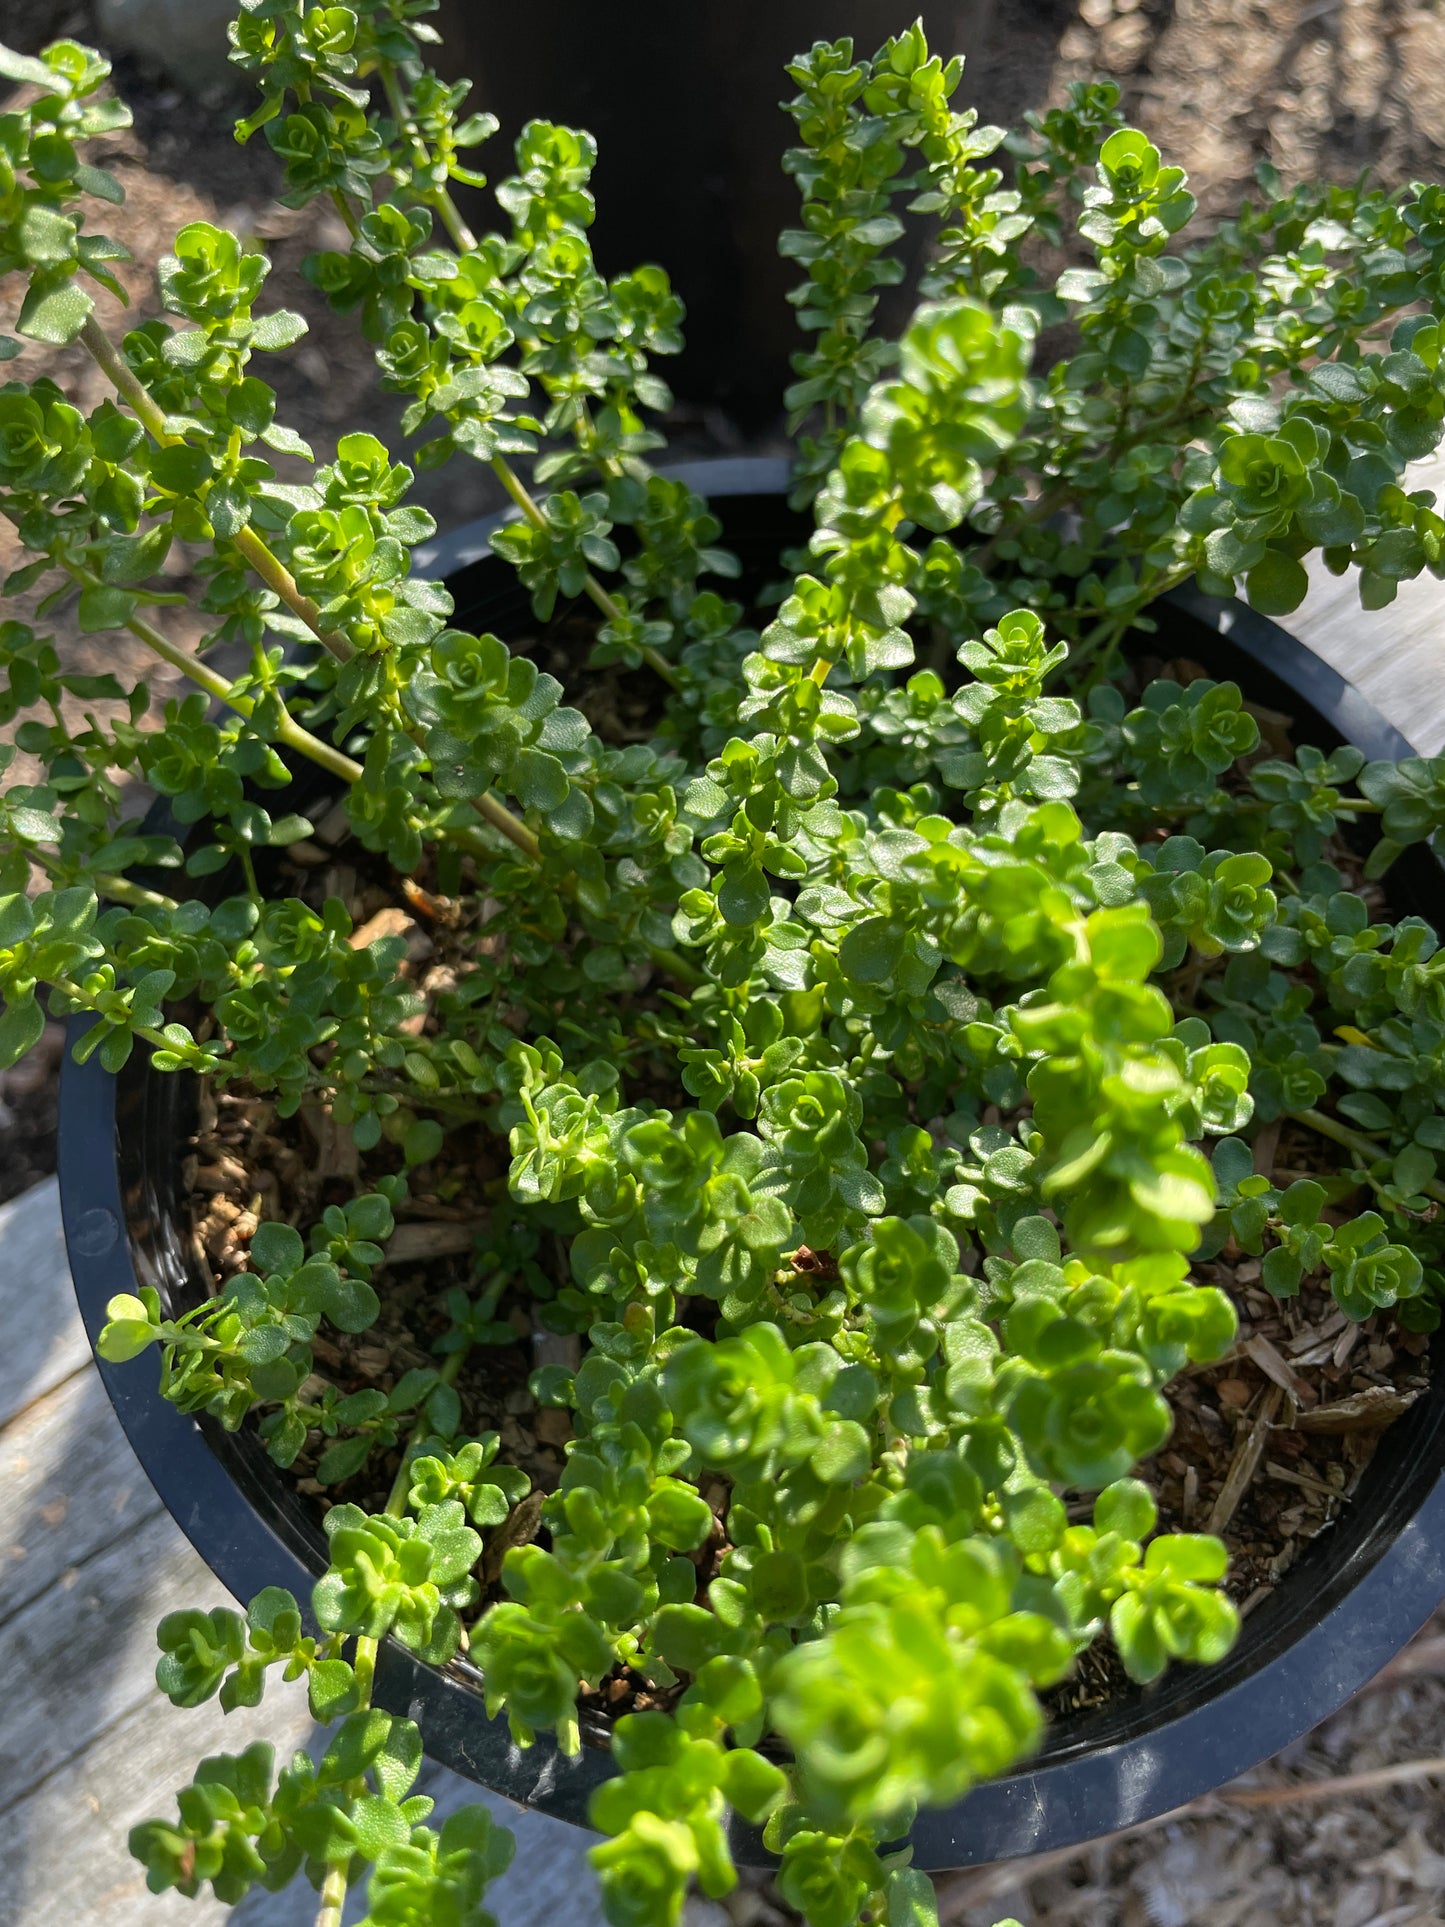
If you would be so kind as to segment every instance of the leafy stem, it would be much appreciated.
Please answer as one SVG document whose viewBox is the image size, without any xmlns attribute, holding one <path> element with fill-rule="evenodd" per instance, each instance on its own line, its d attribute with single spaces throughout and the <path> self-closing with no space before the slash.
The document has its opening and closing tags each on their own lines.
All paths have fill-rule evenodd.
<svg viewBox="0 0 1445 1927">
<path fill-rule="evenodd" d="M 320 1904 L 316 1918 L 316 1927 L 341 1927 L 342 1916 L 348 1889 L 347 1870 L 346 1862 L 340 1862 L 329 1865 L 319 1893 Z"/>
<path fill-rule="evenodd" d="M 274 593 L 313 633 L 326 649 L 340 661 L 347 661 L 354 652 L 348 638 L 324 626 L 314 601 L 301 592 L 290 573 L 253 529 L 246 525 L 231 538 L 248 563 Z M 159 447 L 175 447 L 185 439 L 168 431 L 164 413 L 92 316 L 87 317 L 79 338 L 93 360 L 131 407 Z"/>
<path fill-rule="evenodd" d="M 383 1510 L 384 1516 L 399 1519 L 405 1515 L 413 1454 L 431 1430 L 430 1420 L 424 1416 L 416 1422 L 403 1445 L 397 1469 Z M 362 1635 L 355 1640 L 353 1663 L 363 1704 L 369 1704 L 381 1640 Z M 455 1384 L 470 1348 L 468 1342 L 446 1355 L 438 1373 L 438 1382 L 449 1387 Z"/>
<path fill-rule="evenodd" d="M 1369 1162 L 1376 1163 L 1390 1155 L 1388 1148 L 1377 1139 L 1342 1123 L 1337 1119 L 1312 1107 L 1288 1113 L 1295 1121 L 1349 1149 Z M 1445 1182 L 1432 1178 L 1421 1183 L 1417 1188 L 1426 1195 L 1445 1203 Z"/>
<path fill-rule="evenodd" d="M 534 527 L 544 531 L 548 525 L 540 507 L 512 466 L 502 454 L 492 456 L 491 467 L 514 502 Z M 583 584 L 584 591 L 608 622 L 622 622 L 623 613 L 618 604 L 590 570 L 585 573 Z M 649 644 L 640 651 L 642 657 L 674 690 L 680 687 L 678 676 L 672 664 Z"/>
<path fill-rule="evenodd" d="M 235 691 L 225 678 L 175 643 L 139 614 L 132 613 L 120 625 L 208 694 L 248 719 L 254 715 L 256 706 L 250 698 Z M 283 709 L 275 721 L 275 740 L 321 766 L 350 785 L 363 775 L 361 765 L 300 725 Z M 81 588 L 100 589 L 103 582 L 92 570 L 59 554 L 53 558 Z M 8 505 L 0 504 L 0 510 L 13 522 L 19 520 Z"/>
<path fill-rule="evenodd" d="M 265 583 L 338 661 L 347 662 L 355 652 L 348 638 L 324 625 L 314 601 L 299 590 L 291 574 L 252 528 L 244 526 L 231 540 Z M 91 316 L 80 333 L 83 345 L 161 447 L 174 446 L 182 439 L 169 433 L 162 411 Z M 351 783 L 361 776 L 361 767 L 328 747 L 295 724 L 284 711 L 276 731 L 278 740 L 307 754 Z M 540 855 L 540 844 L 524 823 L 487 791 L 471 800 L 479 814 L 534 862 Z M 193 671 L 190 658 L 162 647 L 157 650 L 220 698 L 249 715 L 251 711 L 229 695 L 227 685 L 217 676 L 209 684 Z M 158 633 L 133 618 L 125 625 L 155 648 Z M 414 728 L 407 731 L 421 745 L 422 733 Z"/>
<path fill-rule="evenodd" d="M 431 171 L 432 155 L 409 110 L 395 62 L 383 59 L 379 63 L 385 93 L 398 130 L 411 146 L 421 168 Z M 436 210 L 457 252 L 462 256 L 476 252 L 477 241 L 445 185 L 436 185 L 424 190 L 423 198 Z M 491 458 L 492 469 L 517 507 L 533 526 L 543 530 L 548 526 L 539 506 L 506 457 L 499 452 Z M 583 591 L 609 623 L 622 623 L 623 610 L 590 568 L 583 577 Z M 646 644 L 640 652 L 644 661 L 674 690 L 680 686 L 675 668 L 655 647 Z"/>
<path fill-rule="evenodd" d="M 99 895 L 129 907 L 157 909 L 171 915 L 180 907 L 176 900 L 127 878 L 106 871 L 90 870 L 87 875 Z M 28 855 L 52 876 L 61 881 L 69 880 L 70 872 L 62 862 L 37 845 L 30 845 Z"/>
</svg>

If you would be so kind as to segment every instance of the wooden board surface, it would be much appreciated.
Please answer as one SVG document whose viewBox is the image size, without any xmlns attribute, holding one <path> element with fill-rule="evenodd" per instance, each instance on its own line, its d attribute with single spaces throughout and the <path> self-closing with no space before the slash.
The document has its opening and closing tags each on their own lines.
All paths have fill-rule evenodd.
<svg viewBox="0 0 1445 1927">
<path fill-rule="evenodd" d="M 1317 556 L 1307 565 L 1312 589 L 1300 609 L 1282 620 L 1282 625 L 1303 639 L 1361 691 L 1422 755 L 1435 756 L 1445 747 L 1445 585 L 1428 573 L 1400 585 L 1395 601 L 1383 610 L 1362 611 L 1354 577 L 1332 578 Z M 1445 455 L 1411 465 L 1407 482 L 1411 490 L 1432 489 L 1440 502 L 1445 496 Z"/>
<path fill-rule="evenodd" d="M 56 1180 L 51 1179 L 0 1207 L 0 1299 L 6 1310 L 5 1342 L 0 1348 L 0 1427 L 86 1365 L 90 1355 L 82 1325 L 70 1295 L 69 1276 L 61 1231 Z"/>
<path fill-rule="evenodd" d="M 160 1503 L 128 1447 L 95 1370 L 85 1367 L 0 1431 L 0 1629 L 31 1602 L 47 1595 L 58 1584 L 68 1590 L 75 1568 L 162 1511 Z"/>
</svg>

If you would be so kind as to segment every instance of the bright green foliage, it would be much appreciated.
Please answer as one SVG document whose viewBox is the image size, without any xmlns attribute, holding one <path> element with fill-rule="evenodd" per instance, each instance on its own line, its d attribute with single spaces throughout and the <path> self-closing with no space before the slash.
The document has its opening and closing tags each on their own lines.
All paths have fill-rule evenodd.
<svg viewBox="0 0 1445 1927">
<path fill-rule="evenodd" d="M 412 1927 L 423 1921 L 431 1927 L 496 1927 L 495 1918 L 481 1905 L 486 1886 L 510 1866 L 516 1846 L 512 1835 L 494 1821 L 485 1808 L 473 1805 L 449 1815 L 439 1832 L 414 1825 L 405 1844 L 383 1847 L 368 1885 L 368 1911 L 360 1927 Z"/>
<path fill-rule="evenodd" d="M 679 1921 L 691 1877 L 711 1897 L 720 1898 L 737 1883 L 722 1823 L 728 1807 L 757 1822 L 782 1800 L 786 1783 L 781 1769 L 742 1747 L 729 1750 L 697 1732 L 712 1723 L 695 1717 L 700 1708 L 690 1706 L 678 1724 L 659 1713 L 632 1714 L 616 1722 L 613 1749 L 620 1773 L 594 1794 L 589 1815 L 594 1825 L 612 1837 L 589 1856 L 599 1873 L 604 1910 L 613 1927 L 643 1927 Z M 761 1696 L 754 1684 L 751 1699 L 760 1708 Z"/>
<path fill-rule="evenodd" d="M 512 1506 L 527 1494 L 528 1480 L 517 1468 L 493 1464 L 499 1445 L 498 1434 L 488 1433 L 467 1442 L 459 1452 L 422 1453 L 410 1462 L 409 1504 L 420 1513 L 429 1506 L 459 1500 L 471 1524 L 484 1529 L 501 1524 Z"/>
<path fill-rule="evenodd" d="M 152 1287 L 111 1300 L 98 1346 L 102 1358 L 119 1364 L 156 1342 L 161 1346 L 163 1393 L 184 1412 L 207 1412 L 235 1431 L 258 1403 L 270 1407 L 259 1428 L 272 1458 L 280 1465 L 293 1464 L 312 1427 L 334 1442 L 322 1457 L 317 1472 L 323 1483 L 337 1483 L 360 1469 L 375 1446 L 395 1445 L 404 1419 L 421 1408 L 438 1429 L 456 1430 L 455 1397 L 430 1367 L 403 1374 L 389 1393 L 368 1389 L 342 1396 L 329 1384 L 318 1401 L 305 1395 L 314 1360 L 310 1345 L 323 1321 L 346 1334 L 367 1330 L 377 1318 L 379 1302 L 369 1276 L 384 1254 L 371 1238 L 388 1236 L 393 1228 L 392 1206 L 404 1193 L 404 1183 L 387 1179 L 388 1189 L 330 1207 L 312 1233 L 310 1257 L 299 1234 L 287 1225 L 259 1226 L 250 1248 L 253 1269 L 231 1277 L 219 1295 L 172 1320 L 163 1316 L 159 1296 Z"/>
<path fill-rule="evenodd" d="M 314 1589 L 313 1608 L 318 1622 L 326 1632 L 356 1634 L 375 1640 L 392 1631 L 401 1642 L 440 1662 L 456 1649 L 459 1629 L 455 1609 L 474 1602 L 477 1584 L 468 1575 L 482 1552 L 479 1536 L 464 1524 L 461 1503 L 451 1499 L 438 1505 L 423 1506 L 415 1518 L 368 1517 L 357 1506 L 336 1505 L 325 1516 L 332 1565 Z"/>
<path fill-rule="evenodd" d="M 1442 191 L 1261 185 L 1262 198 L 1200 241 L 1184 176 L 1119 117 L 1112 85 L 1082 87 L 1011 140 L 951 106 L 961 75 L 913 26 L 870 57 L 824 42 L 792 62 L 798 320 L 795 504 L 813 518 L 762 619 L 713 509 L 679 477 L 652 470 L 683 311 L 657 267 L 603 276 L 591 252 L 593 140 L 540 119 L 523 128 L 480 237 L 451 199 L 497 124 L 428 66 L 430 0 L 243 0 L 231 41 L 294 207 L 326 198 L 349 239 L 305 263 L 316 290 L 357 319 L 414 452 L 409 466 L 361 430 L 321 464 L 280 417 L 264 368 L 305 326 L 269 300 L 266 257 L 205 222 L 184 227 L 160 268 L 160 314 L 108 340 L 87 293 L 120 254 L 86 219 L 120 191 L 83 147 L 127 123 L 98 59 L 68 42 L 0 64 L 33 98 L 0 116 L 0 272 L 16 280 L 19 373 L 28 342 L 79 343 L 114 391 L 85 411 L 44 376 L 0 386 L 0 503 L 26 552 L 6 589 L 44 588 L 39 627 L 0 623 L 0 715 L 39 777 L 0 796 L 0 1068 L 20 1059 L 53 1013 L 86 1019 L 76 1050 L 117 1072 L 133 1053 L 329 1116 L 387 1176 L 298 1229 L 266 1222 L 215 1297 L 176 1310 L 147 1285 L 112 1301 L 99 1352 L 117 1370 L 158 1345 L 164 1397 L 259 1440 L 325 1492 L 329 1561 L 305 1619 L 289 1593 L 163 1621 L 157 1679 L 175 1704 L 257 1705 L 275 1668 L 336 1731 L 321 1762 L 219 1756 L 132 1842 L 153 1886 L 234 1899 L 306 1871 L 335 1927 L 345 1885 L 368 1879 L 369 1926 L 479 1927 L 511 1840 L 473 1808 L 432 1832 L 413 1786 L 422 1737 L 370 1703 L 381 1638 L 442 1664 L 465 1649 L 514 1741 L 577 1751 L 613 1680 L 643 1681 L 670 1706 L 618 1719 L 593 1859 L 615 1927 L 673 1927 L 691 1889 L 730 1890 L 729 1814 L 766 1826 L 782 1892 L 814 1927 L 935 1927 L 931 1886 L 897 1849 L 915 1814 L 1024 1759 L 1043 1729 L 1039 1697 L 1100 1636 L 1139 1682 L 1225 1653 L 1238 1626 L 1216 1540 L 1165 1532 L 1135 1467 L 1169 1436 L 1168 1380 L 1234 1343 L 1235 1308 L 1189 1268 L 1234 1241 L 1277 1295 L 1330 1292 L 1347 1315 L 1432 1330 L 1445 1300 L 1445 951 L 1423 920 L 1379 921 L 1340 846 L 1376 827 L 1368 878 L 1445 827 L 1445 761 L 1278 748 L 1231 682 L 1136 678 L 1123 641 L 1176 582 L 1292 610 L 1316 549 L 1378 608 L 1423 569 L 1445 574 L 1445 519 L 1401 478 L 1445 425 Z M 607 744 L 525 654 L 456 626 L 450 593 L 416 564 L 436 529 L 411 499 L 414 466 L 486 462 L 518 509 L 492 543 L 558 637 L 593 630 L 587 662 L 658 679 L 650 740 Z M 346 1343 L 375 1324 L 393 1220 L 455 1133 L 509 1165 L 471 1267 L 398 1375 L 356 1388 Z M 284 851 L 322 834 L 336 797 L 368 857 L 451 900 L 459 967 L 418 981 L 400 936 L 359 945 L 344 903 L 286 896 Z M 536 1366 L 530 1395 L 571 1415 L 563 1472 L 542 1495 L 468 1408 L 472 1349 L 510 1345 L 530 1326 L 581 1339 L 578 1364 Z M 147 685 L 69 671 L 43 620 L 69 597 L 82 633 L 128 630 L 195 685 L 156 712 Z M 908 213 L 937 227 L 918 308 L 896 343 L 872 331 Z M 150 625 L 175 543 L 197 561 L 211 668 Z M 1317 1179 L 1256 1174 L 1251 1134 L 1275 1124 L 1332 1146 Z M 137 785 L 165 800 L 164 827 L 126 816 Z"/>
<path fill-rule="evenodd" d="M 807 1804 L 826 1823 L 883 1822 L 884 1831 L 918 1802 L 942 1803 L 957 1798 L 973 1780 L 1001 1770 L 1029 1748 L 1039 1732 L 1040 1716 L 1028 1684 L 1047 1685 L 1065 1672 L 1073 1650 L 1065 1633 L 1035 1614 L 1011 1612 L 1016 1576 L 1010 1556 L 974 1541 L 948 1547 L 937 1527 L 925 1527 L 899 1558 L 897 1533 L 884 1526 L 866 1529 L 856 1544 L 842 1606 L 824 1636 L 794 1649 L 779 1662 L 774 1678 L 774 1719 L 798 1754 Z"/>
<path fill-rule="evenodd" d="M 1231 1232 L 1246 1252 L 1265 1253 L 1261 1281 L 1279 1296 L 1296 1296 L 1304 1277 L 1323 1268 L 1340 1307 L 1352 1318 L 1364 1319 L 1377 1309 L 1399 1305 L 1403 1322 L 1415 1329 L 1434 1329 L 1442 1283 L 1439 1270 L 1427 1268 L 1414 1244 L 1391 1243 L 1386 1218 L 1372 1209 L 1337 1226 L 1320 1216 L 1329 1198 L 1324 1184 L 1299 1178 L 1281 1192 L 1253 1173 L 1248 1148 L 1228 1137 L 1217 1146 L 1214 1162 L 1221 1202 L 1217 1236 Z M 1416 1141 L 1366 1175 L 1382 1202 L 1395 1206 L 1396 1222 L 1430 1208 L 1425 1186 L 1433 1184 L 1437 1161 Z"/>
</svg>

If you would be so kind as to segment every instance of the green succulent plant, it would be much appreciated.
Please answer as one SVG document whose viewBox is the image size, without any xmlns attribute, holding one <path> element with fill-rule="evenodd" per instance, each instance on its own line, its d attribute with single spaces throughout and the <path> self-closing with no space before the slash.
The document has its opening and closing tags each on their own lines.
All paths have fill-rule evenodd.
<svg viewBox="0 0 1445 1927">
<path fill-rule="evenodd" d="M 306 325 L 270 301 L 266 257 L 210 223 L 188 224 L 159 268 L 160 316 L 126 329 L 106 321 L 122 249 L 88 223 L 121 190 L 85 146 L 127 124 L 102 58 L 71 41 L 0 59 L 0 267 L 21 293 L 0 403 L 0 501 L 25 554 L 6 592 L 40 591 L 38 623 L 0 623 L 0 714 L 40 776 L 0 800 L 0 1065 L 33 1046 L 49 1012 L 79 1018 L 77 1052 L 257 1092 L 284 1118 L 317 1105 L 385 1172 L 302 1228 L 264 1222 L 216 1296 L 175 1312 L 148 1286 L 113 1300 L 99 1351 L 117 1367 L 159 1348 L 162 1395 L 311 1468 L 327 1496 L 328 1568 L 305 1603 L 269 1587 L 240 1613 L 181 1611 L 161 1622 L 158 1682 L 176 1704 L 255 1705 L 277 1671 L 335 1731 L 321 1762 L 219 1755 L 131 1842 L 154 1892 L 313 1883 L 324 1927 L 364 1879 L 372 1922 L 480 1927 L 511 1837 L 472 1807 L 429 1829 L 417 1727 L 371 1705 L 380 1639 L 444 1663 L 465 1647 L 515 1742 L 580 1746 L 582 1701 L 639 1679 L 668 1706 L 623 1712 L 593 1811 L 603 1908 L 617 1927 L 674 1927 L 692 1885 L 717 1898 L 734 1884 L 728 1815 L 763 1826 L 783 1895 L 816 1927 L 930 1927 L 933 1889 L 899 1846 L 916 1813 L 1025 1758 L 1043 1728 L 1039 1696 L 1105 1635 L 1134 1679 L 1221 1657 L 1237 1630 L 1218 1540 L 1164 1531 L 1135 1466 L 1169 1435 L 1169 1378 L 1230 1349 L 1234 1306 L 1189 1268 L 1234 1241 L 1277 1295 L 1329 1290 L 1345 1314 L 1433 1327 L 1445 1288 L 1445 954 L 1422 919 L 1382 920 L 1335 857 L 1364 835 L 1370 880 L 1445 824 L 1445 761 L 1311 750 L 1261 757 L 1257 720 L 1233 683 L 1133 678 L 1124 642 L 1186 578 L 1278 614 L 1298 606 L 1314 551 L 1375 609 L 1442 556 L 1445 521 L 1405 474 L 1445 427 L 1441 190 L 1280 184 L 1205 235 L 1184 180 L 1094 84 L 1009 138 L 952 105 L 962 74 L 911 27 L 871 57 L 821 42 L 790 66 L 800 222 L 780 243 L 798 265 L 794 504 L 813 519 L 757 632 L 721 517 L 682 479 L 655 471 L 683 308 L 656 266 L 606 277 L 592 258 L 591 137 L 534 120 L 479 237 L 452 195 L 497 124 L 427 66 L 432 0 L 241 0 L 232 55 L 262 97 L 237 134 L 271 144 L 291 207 L 324 199 L 348 235 L 304 270 L 373 348 L 381 387 L 402 399 L 406 462 L 358 427 L 321 463 L 283 420 L 265 367 Z M 657 693 L 649 741 L 607 744 L 523 652 L 455 625 L 452 596 L 417 563 L 435 525 L 410 498 L 416 468 L 485 463 L 517 511 L 492 540 L 542 620 L 587 604 L 586 666 L 648 675 Z M 485 1131 L 510 1162 L 445 1327 L 386 1387 L 338 1383 L 336 1343 L 373 1327 L 396 1211 L 456 1130 Z M 468 906 L 465 966 L 422 994 L 396 936 L 360 943 L 345 903 L 277 890 L 287 849 L 311 837 L 303 770 L 374 858 Z M 579 1351 L 529 1378 L 572 1429 L 557 1489 L 540 1495 L 468 1410 L 464 1362 L 517 1341 L 504 1298 Z M 184 698 L 69 669 L 43 622 L 62 607 L 85 634 L 125 633 L 187 679 Z M 915 316 L 895 343 L 872 325 L 908 213 L 937 228 Z M 203 643 L 183 650 L 153 621 L 174 544 L 198 554 Z M 1327 1170 L 1280 1188 L 1256 1170 L 1248 1133 L 1277 1119 L 1319 1140 Z M 25 357 L 74 342 L 111 391 L 85 410 Z M 166 800 L 165 826 L 127 815 L 137 782 Z M 391 1496 L 371 1511 L 335 1491 L 366 1474 Z"/>
</svg>

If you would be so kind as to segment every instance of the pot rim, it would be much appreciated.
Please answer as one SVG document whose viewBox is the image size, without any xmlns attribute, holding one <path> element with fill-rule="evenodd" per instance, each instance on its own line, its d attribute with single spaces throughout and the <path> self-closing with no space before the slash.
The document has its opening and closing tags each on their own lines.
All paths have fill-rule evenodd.
<svg viewBox="0 0 1445 1927">
<path fill-rule="evenodd" d="M 1343 1704 L 1407 1642 L 1445 1593 L 1445 1377 L 1438 1369 L 1430 1388 L 1384 1437 L 1344 1518 L 1314 1538 L 1283 1588 L 1266 1600 L 1231 1655 L 1211 1668 L 1174 1668 L 1158 1689 L 1053 1728 L 1056 1743 L 1017 1770 L 976 1787 L 950 1807 L 921 1810 L 910 1835 L 918 1867 L 939 1872 L 1083 1843 L 1186 1804 L 1281 1750 Z M 234 1597 L 245 1599 L 267 1584 L 289 1588 L 305 1609 L 324 1562 L 324 1539 L 281 1496 L 267 1472 L 211 1421 L 184 1416 L 160 1398 L 149 1375 L 96 1357 L 99 1372 L 123 1429 L 153 1486 L 191 1543 Z M 62 1069 L 58 1165 L 63 1223 L 77 1300 L 93 1350 L 110 1296 L 185 1273 L 184 1257 L 154 1198 L 122 1195 L 117 1081 L 93 1058 L 79 1066 L 67 1050 Z M 504 1715 L 488 1719 L 475 1685 L 481 1675 L 464 1661 L 444 1673 L 388 1638 L 378 1663 L 375 1702 L 420 1724 L 430 1757 L 510 1799 L 585 1827 L 588 1797 L 614 1770 L 609 1753 L 590 1745 L 568 1760 L 547 1735 L 526 1751 L 511 1742 Z M 1247 658 L 1259 677 L 1312 708 L 1327 729 L 1375 759 L 1409 756 L 1414 748 L 1355 687 L 1294 636 L 1241 603 L 1205 597 L 1191 582 L 1165 599 L 1174 610 Z M 779 496 L 786 490 L 790 464 L 782 457 L 737 457 L 681 463 L 659 471 L 715 499 Z M 417 546 L 415 567 L 448 578 L 491 555 L 489 535 L 519 512 L 508 510 Z M 733 1820 L 733 1847 L 740 1865 L 770 1863 L 756 1830 Z M 1440 888 L 1441 868 L 1427 856 L 1428 887 Z M 72 1042 L 87 1022 L 71 1019 Z"/>
</svg>

